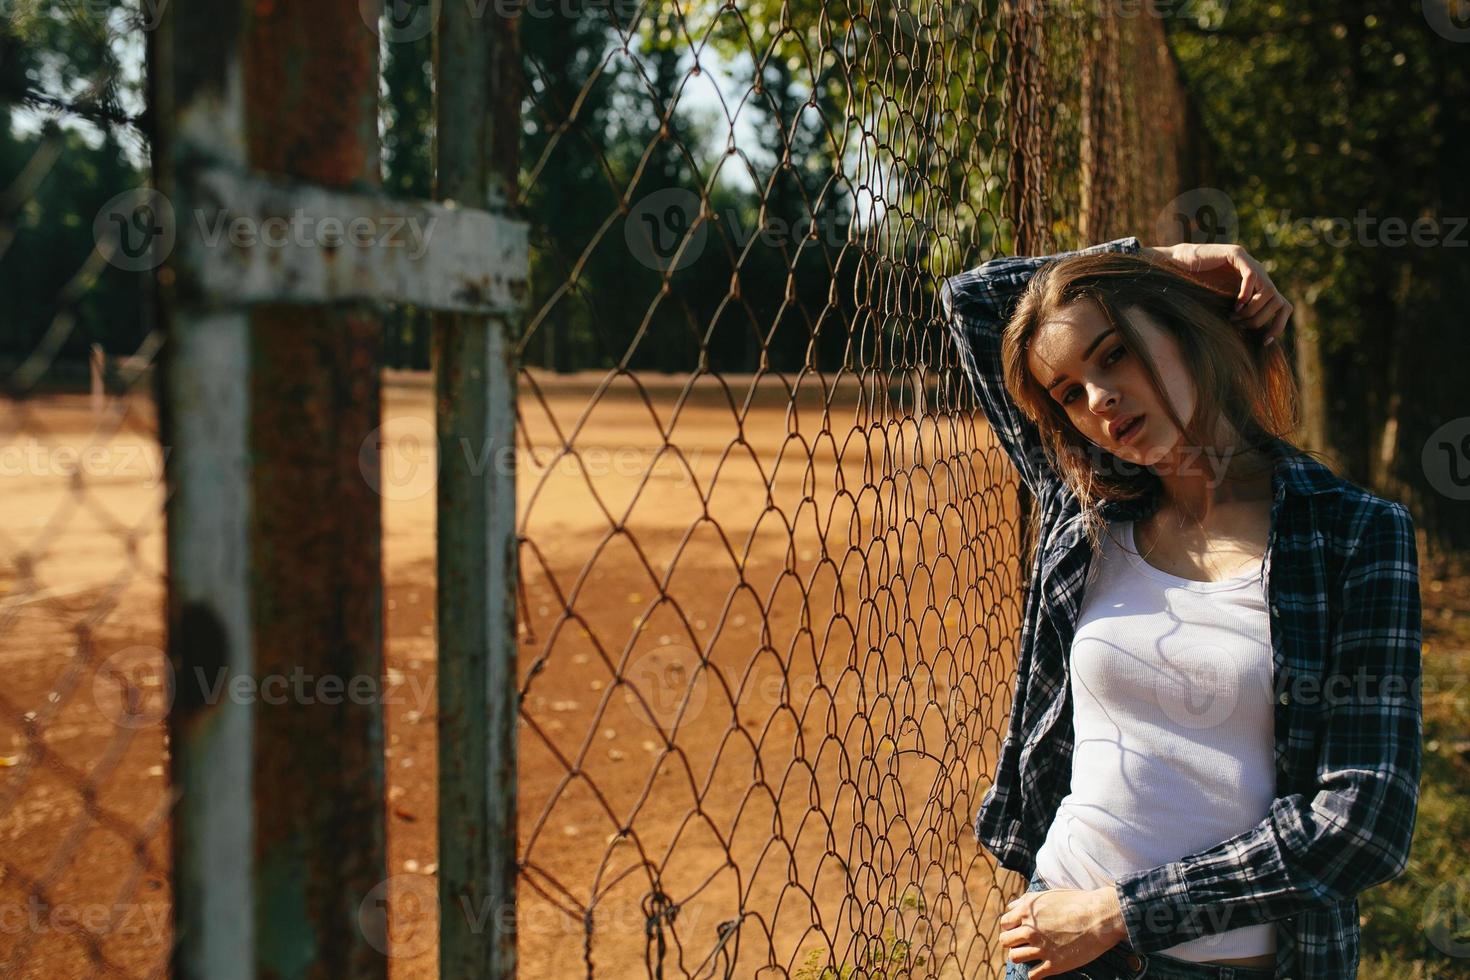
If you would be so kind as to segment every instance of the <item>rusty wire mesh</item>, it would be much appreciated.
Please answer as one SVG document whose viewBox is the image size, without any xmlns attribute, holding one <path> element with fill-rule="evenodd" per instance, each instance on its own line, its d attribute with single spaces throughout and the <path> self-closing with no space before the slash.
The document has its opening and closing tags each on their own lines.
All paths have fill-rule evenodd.
<svg viewBox="0 0 1470 980">
<path fill-rule="evenodd" d="M 0 39 L 5 88 L 1 95 L 0 270 L 7 307 L 0 345 L 0 496 L 0 662 L 6 678 L 0 694 L 0 974 L 8 977 L 163 976 L 170 946 L 169 820 L 163 639 L 163 459 L 149 382 L 162 335 L 150 322 L 139 273 L 106 219 L 116 195 L 136 194 L 141 137 L 136 121 L 119 101 L 118 54 L 139 29 L 124 9 L 107 18 L 90 9 L 11 6 Z M 28 57 L 25 48 L 62 33 L 73 39 L 72 62 L 95 69 L 79 78 L 48 76 L 46 56 Z M 39 306 L 25 301 L 47 289 Z"/>
<path fill-rule="evenodd" d="M 990 976 L 1003 971 L 995 919 L 1012 893 L 970 833 L 1008 719 L 1022 596 L 1016 482 L 965 384 L 934 298 L 939 278 L 999 253 L 1072 247 L 1119 233 L 1151 238 L 1189 160 L 1183 103 L 1159 18 L 1054 4 L 815 5 L 747 1 L 714 7 L 579 8 L 580 18 L 522 23 L 528 73 L 522 194 L 528 204 L 571 193 L 569 174 L 608 193 L 585 239 L 534 229 L 534 307 L 521 340 L 522 560 L 519 956 L 528 976 Z M 635 80 L 616 95 L 647 119 L 648 138 L 637 157 L 609 158 L 596 108 L 606 76 Z M 587 52 L 589 31 L 607 34 L 592 59 L 537 57 L 551 46 L 537 31 Z M 736 176 L 754 190 L 761 212 L 741 217 L 722 181 Z M 632 257 L 615 280 L 594 273 L 619 259 Z M 702 136 L 690 106 L 714 106 Z"/>
</svg>

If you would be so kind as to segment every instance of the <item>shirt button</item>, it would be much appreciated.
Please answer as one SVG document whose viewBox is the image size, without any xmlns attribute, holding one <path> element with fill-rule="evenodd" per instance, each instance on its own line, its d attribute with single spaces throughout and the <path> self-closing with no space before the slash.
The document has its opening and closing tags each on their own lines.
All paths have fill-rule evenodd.
<svg viewBox="0 0 1470 980">
<path fill-rule="evenodd" d="M 1279 614 L 1279 612 L 1277 604 L 1273 602 L 1270 606 L 1270 610 L 1273 615 Z"/>
<path fill-rule="evenodd" d="M 1279 703 L 1282 705 L 1288 705 L 1290 702 L 1290 695 L 1286 692 L 1282 692 L 1279 697 Z"/>
</svg>

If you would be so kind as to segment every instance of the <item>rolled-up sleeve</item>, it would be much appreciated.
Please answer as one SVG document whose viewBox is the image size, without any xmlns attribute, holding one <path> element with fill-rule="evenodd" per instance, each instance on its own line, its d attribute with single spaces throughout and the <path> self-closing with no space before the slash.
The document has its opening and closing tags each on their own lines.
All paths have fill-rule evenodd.
<svg viewBox="0 0 1470 980">
<path fill-rule="evenodd" d="M 1137 952 L 1154 952 L 1210 934 L 1286 918 L 1303 911 L 1340 903 L 1401 873 L 1407 863 L 1417 813 L 1422 731 L 1421 670 L 1421 619 L 1417 550 L 1412 519 L 1403 504 L 1380 500 L 1363 521 L 1364 529 L 1344 569 L 1338 619 L 1332 633 L 1329 664 L 1322 688 L 1324 724 L 1314 791 L 1275 798 L 1265 819 L 1252 828 L 1210 848 L 1157 867 L 1123 876 L 1115 884 L 1130 945 Z"/>
<path fill-rule="evenodd" d="M 998 258 L 948 278 L 941 284 L 940 299 L 947 326 L 960 351 L 961 365 L 994 432 L 1029 490 L 1039 496 L 1044 485 L 1056 476 L 1045 455 L 1037 426 L 1021 412 L 1005 387 L 1001 351 L 1001 335 L 1019 299 L 1034 274 L 1046 264 L 1069 256 L 1109 252 L 1141 252 L 1139 239 L 1131 236 L 1077 250 L 1036 257 L 1019 256 Z"/>
</svg>

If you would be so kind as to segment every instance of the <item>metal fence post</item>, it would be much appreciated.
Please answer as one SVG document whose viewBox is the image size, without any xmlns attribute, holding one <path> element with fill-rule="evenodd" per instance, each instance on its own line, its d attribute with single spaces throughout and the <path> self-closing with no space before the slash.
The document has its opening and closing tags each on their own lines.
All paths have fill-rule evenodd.
<svg viewBox="0 0 1470 980">
<path fill-rule="evenodd" d="M 254 915 L 252 769 L 253 712 L 249 704 L 203 699 L 200 686 L 187 683 L 197 669 L 249 676 L 254 668 L 250 580 L 249 407 L 249 317 L 241 310 L 206 310 L 175 291 L 176 272 L 194 258 L 186 241 L 157 276 L 161 315 L 168 338 L 161 351 L 157 393 L 167 478 L 168 656 L 177 691 L 168 719 L 172 791 L 177 796 L 172 832 L 174 945 L 170 972 L 181 980 L 242 980 L 253 977 Z M 239 56 L 244 8 L 172 4 L 149 41 L 155 185 L 180 215 L 193 207 L 178 173 L 204 161 L 237 168 L 245 163 L 243 92 Z"/>
<path fill-rule="evenodd" d="M 164 398 L 174 495 L 170 505 L 170 648 L 178 689 L 173 719 L 176 789 L 182 794 L 175 897 L 180 939 L 175 972 L 184 977 L 386 978 L 386 944 L 363 925 L 359 904 L 386 879 L 382 697 L 361 697 L 362 680 L 380 693 L 383 675 L 381 499 L 360 468 L 361 447 L 380 424 L 380 318 L 368 305 L 285 291 L 306 270 L 334 260 L 316 240 L 264 248 L 209 241 L 198 229 L 219 220 L 251 222 L 265 244 L 270 221 L 320 220 L 326 196 L 259 201 L 246 192 L 251 171 L 304 179 L 324 189 L 377 185 L 377 39 L 355 0 L 331 0 L 302 6 L 170 5 L 168 34 L 153 52 L 167 93 L 161 118 L 180 245 L 164 279 L 174 284 Z M 246 311 L 250 271 L 266 254 L 282 293 Z"/>
<path fill-rule="evenodd" d="M 516 373 L 509 317 L 443 313 L 435 317 L 434 345 L 441 472 L 438 484 L 439 800 L 440 976 L 448 980 L 513 977 L 516 971 L 517 737 L 515 415 Z M 437 199 L 494 213 L 506 210 L 517 186 L 520 66 L 515 20 L 498 7 L 445 3 L 434 52 L 437 83 Z"/>
</svg>

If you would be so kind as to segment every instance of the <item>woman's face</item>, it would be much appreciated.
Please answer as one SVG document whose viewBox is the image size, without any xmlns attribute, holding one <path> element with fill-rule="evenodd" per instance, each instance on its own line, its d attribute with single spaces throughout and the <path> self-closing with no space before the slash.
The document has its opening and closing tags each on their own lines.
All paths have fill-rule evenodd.
<svg viewBox="0 0 1470 980">
<path fill-rule="evenodd" d="M 1173 451 L 1182 434 L 1160 405 L 1140 360 L 1123 346 L 1123 340 L 1094 301 L 1085 298 L 1072 303 L 1036 330 L 1029 355 L 1029 370 L 1085 438 L 1123 460 L 1140 466 L 1154 464 Z M 1195 405 L 1195 388 L 1172 335 L 1141 309 L 1134 306 L 1120 312 L 1134 328 L 1152 356 L 1171 403 L 1180 418 L 1191 419 Z M 1140 417 L 1131 430 L 1119 428 L 1132 417 Z"/>
</svg>

